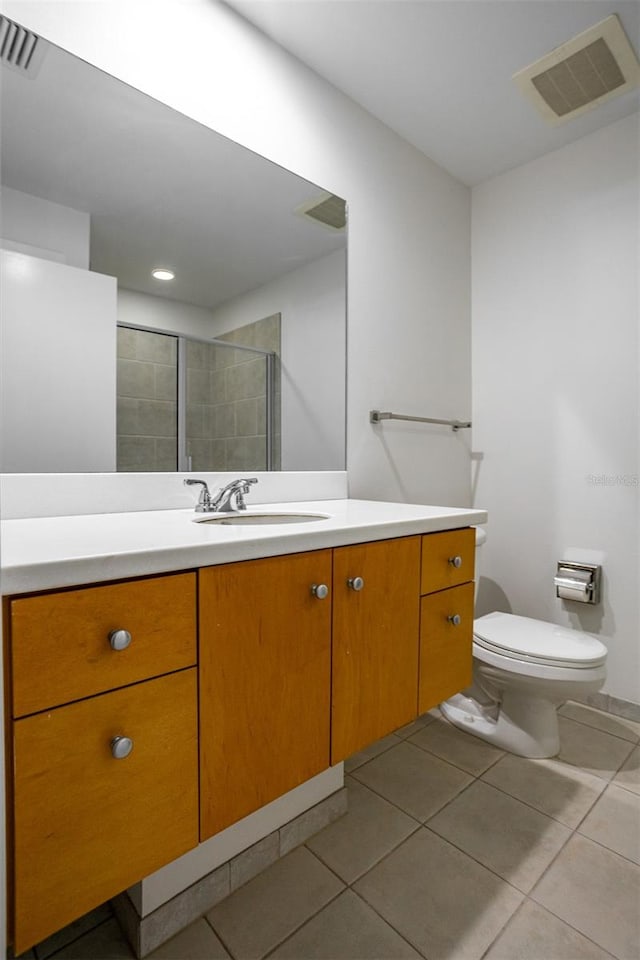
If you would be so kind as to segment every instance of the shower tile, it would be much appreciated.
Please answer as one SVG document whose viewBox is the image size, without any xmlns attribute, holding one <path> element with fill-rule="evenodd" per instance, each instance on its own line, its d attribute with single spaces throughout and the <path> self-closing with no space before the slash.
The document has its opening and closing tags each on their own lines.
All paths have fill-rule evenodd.
<svg viewBox="0 0 640 960">
<path fill-rule="evenodd" d="M 136 436 L 140 434 L 139 415 L 139 400 L 126 397 L 117 397 L 117 430 L 118 436 Z"/>
<path fill-rule="evenodd" d="M 177 368 L 174 366 L 155 364 L 155 399 L 177 401 Z"/>
<path fill-rule="evenodd" d="M 134 360 L 118 359 L 117 364 L 117 395 L 121 397 L 130 397 L 142 399 L 155 399 L 155 376 L 153 364 Z"/>
<path fill-rule="evenodd" d="M 175 364 L 177 352 L 176 338 L 152 332 L 142 331 L 136 331 L 136 353 L 137 359 L 142 360 L 149 361 L 154 363 Z"/>
<path fill-rule="evenodd" d="M 236 405 L 236 431 L 238 436 L 255 436 L 258 432 L 258 424 L 257 403 L 257 399 L 248 399 L 250 400 L 238 401 Z"/>
<path fill-rule="evenodd" d="M 210 402 L 210 378 L 208 369 L 194 369 L 188 369 L 187 378 L 187 403 L 203 404 Z"/>
<path fill-rule="evenodd" d="M 177 404 L 167 401 L 154 401 L 140 400 L 139 405 L 139 422 L 141 434 L 145 436 L 160 437 L 174 437 L 177 433 Z"/>
</svg>

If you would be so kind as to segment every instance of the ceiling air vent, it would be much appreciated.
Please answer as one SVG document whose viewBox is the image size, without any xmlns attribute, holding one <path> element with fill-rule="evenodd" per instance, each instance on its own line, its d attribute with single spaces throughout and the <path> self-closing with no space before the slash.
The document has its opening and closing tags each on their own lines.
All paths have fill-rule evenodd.
<svg viewBox="0 0 640 960">
<path fill-rule="evenodd" d="M 543 116 L 552 123 L 557 124 L 577 116 L 613 97 L 628 91 L 640 83 L 640 64 L 617 15 L 612 15 L 556 49 L 533 64 L 515 74 L 513 78 L 527 98 L 533 101 Z"/>
<path fill-rule="evenodd" d="M 0 62 L 4 65 L 30 75 L 35 74 L 39 66 L 44 52 L 45 44 L 38 35 L 0 14 Z"/>
<path fill-rule="evenodd" d="M 324 194 L 305 203 L 296 209 L 296 213 L 301 215 L 334 230 L 343 230 L 346 225 L 346 200 L 332 194 Z"/>
</svg>

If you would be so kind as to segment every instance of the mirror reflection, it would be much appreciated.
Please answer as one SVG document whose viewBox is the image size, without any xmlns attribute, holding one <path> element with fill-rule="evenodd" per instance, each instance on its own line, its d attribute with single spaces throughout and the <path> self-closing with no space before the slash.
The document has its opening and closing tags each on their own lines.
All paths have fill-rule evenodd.
<svg viewBox="0 0 640 960">
<path fill-rule="evenodd" d="M 28 70 L 2 65 L 2 436 L 0 469 L 4 472 L 345 469 L 346 207 L 344 200 L 300 178 L 40 39 Z"/>
</svg>

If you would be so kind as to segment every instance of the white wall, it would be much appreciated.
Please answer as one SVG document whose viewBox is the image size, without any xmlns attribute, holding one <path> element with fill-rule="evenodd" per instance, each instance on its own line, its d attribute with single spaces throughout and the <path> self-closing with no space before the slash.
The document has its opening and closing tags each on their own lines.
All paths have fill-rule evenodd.
<svg viewBox="0 0 640 960">
<path fill-rule="evenodd" d="M 205 338 L 212 337 L 212 312 L 204 308 L 193 305 L 118 287 L 118 323 L 124 323 L 162 329 L 171 332 Z"/>
<path fill-rule="evenodd" d="M 351 495 L 422 502 L 467 505 L 469 498 L 468 431 L 456 435 L 444 428 L 389 423 L 373 428 L 367 420 L 370 407 L 423 415 L 465 418 L 470 414 L 469 283 L 469 190 L 224 6 L 211 0 L 114 0 L 83 3 L 43 0 L 5 0 L 3 12 L 49 39 L 175 108 L 349 200 L 348 466 Z"/>
<path fill-rule="evenodd" d="M 105 472 L 115 469 L 116 435 L 116 282 L 114 278 L 15 252 L 0 251 L 1 280 L 0 305 L 2 316 L 1 339 L 0 467 L 5 473 L 54 472 Z"/>
<path fill-rule="evenodd" d="M 573 144 L 476 187 L 473 192 L 473 384 L 474 448 L 485 455 L 478 466 L 475 502 L 489 510 L 488 541 L 482 556 L 483 572 L 490 582 L 482 582 L 479 600 L 484 609 L 511 609 L 516 613 L 583 628 L 610 637 L 606 693 L 640 704 L 640 656 L 638 594 L 638 290 L 639 186 L 638 116 L 627 118 Z M 556 600 L 552 582 L 557 560 L 574 558 L 603 562 L 604 579 L 603 603 L 594 607 Z"/>
<path fill-rule="evenodd" d="M 249 293 L 226 303 L 213 312 L 214 337 L 277 312 L 281 314 L 281 373 L 282 429 L 281 465 L 283 470 L 344 469 L 345 445 L 344 424 L 345 420 L 346 304 L 346 267 L 344 251 L 337 251 L 278 278 Z"/>
<path fill-rule="evenodd" d="M 2 246 L 45 259 L 50 259 L 85 269 L 89 269 L 90 223 L 89 214 L 18 191 L 9 188 L 3 185 L 1 191 L 2 218 L 1 222 Z"/>
</svg>

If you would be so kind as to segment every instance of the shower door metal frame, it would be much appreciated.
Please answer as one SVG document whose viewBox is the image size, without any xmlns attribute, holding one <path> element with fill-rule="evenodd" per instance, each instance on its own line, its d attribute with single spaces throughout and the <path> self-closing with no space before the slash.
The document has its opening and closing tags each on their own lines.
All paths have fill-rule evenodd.
<svg viewBox="0 0 640 960">
<path fill-rule="evenodd" d="M 192 342 L 218 346 L 257 354 L 265 358 L 266 370 L 266 409 L 265 413 L 266 425 L 266 442 L 265 457 L 266 471 L 272 471 L 274 462 L 275 404 L 274 400 L 276 352 L 241 345 L 217 338 L 202 338 L 169 330 L 122 322 L 117 327 L 162 335 L 175 338 L 177 342 L 177 468 L 179 472 L 191 472 L 191 456 L 187 454 L 186 404 L 187 396 L 187 343 Z"/>
</svg>

